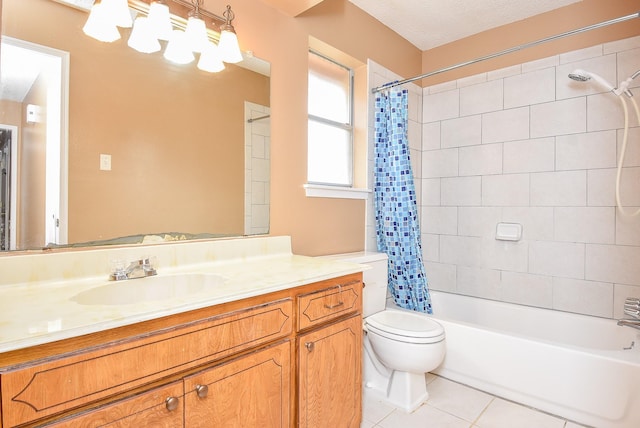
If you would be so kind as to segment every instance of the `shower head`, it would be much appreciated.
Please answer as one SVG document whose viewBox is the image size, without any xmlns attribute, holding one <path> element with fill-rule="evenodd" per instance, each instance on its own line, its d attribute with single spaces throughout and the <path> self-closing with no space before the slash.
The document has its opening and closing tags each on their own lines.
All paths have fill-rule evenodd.
<svg viewBox="0 0 640 428">
<path fill-rule="evenodd" d="M 615 89 L 612 85 L 599 75 L 580 69 L 576 69 L 567 76 L 575 81 L 584 82 L 592 79 L 608 90 L 615 93 Z"/>
<path fill-rule="evenodd" d="M 569 74 L 568 77 L 574 80 L 579 82 L 583 82 L 587 81 L 591 79 L 591 77 L 582 73 L 586 73 L 582 70 L 578 69 Z"/>
</svg>

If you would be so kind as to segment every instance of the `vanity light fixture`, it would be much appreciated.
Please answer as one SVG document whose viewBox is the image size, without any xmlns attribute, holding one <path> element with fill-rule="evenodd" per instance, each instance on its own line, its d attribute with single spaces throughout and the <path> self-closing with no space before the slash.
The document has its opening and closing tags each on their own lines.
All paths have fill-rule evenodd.
<svg viewBox="0 0 640 428">
<path fill-rule="evenodd" d="M 194 10 L 189 15 L 185 32 L 187 36 L 190 48 L 193 52 L 200 53 L 206 48 L 209 41 L 208 34 L 207 34 L 205 21 L 201 17 L 199 9 L 202 0 L 191 0 L 194 6 Z"/>
<path fill-rule="evenodd" d="M 189 40 L 186 33 L 181 30 L 173 30 L 170 38 L 164 53 L 164 57 L 168 60 L 178 64 L 187 64 L 193 61 L 195 58 L 190 48 Z"/>
<path fill-rule="evenodd" d="M 158 0 L 152 2 L 149 7 L 148 18 L 150 20 L 153 31 L 158 40 L 169 40 L 173 29 L 171 23 L 169 7 L 164 0 Z"/>
<path fill-rule="evenodd" d="M 104 42 L 113 42 L 120 39 L 121 36 L 115 24 L 109 21 L 110 15 L 108 9 L 108 3 L 99 3 L 93 5 L 86 23 L 83 28 L 83 32 L 87 35 L 97 40 Z"/>
<path fill-rule="evenodd" d="M 199 54 L 198 68 L 205 71 L 216 72 L 225 68 L 223 62 L 236 63 L 244 60 L 232 22 L 236 16 L 228 5 L 222 17 L 200 8 L 204 0 L 169 0 L 183 7 L 192 8 L 187 20 L 171 14 L 166 0 L 155 0 L 150 3 L 139 0 L 96 0 L 83 29 L 85 34 L 104 42 L 113 42 L 121 38 L 117 27 L 132 27 L 131 9 L 140 14 L 135 20 L 127 45 L 142 53 L 153 53 L 162 49 L 161 41 L 168 40 L 164 54 L 165 58 L 175 63 L 184 64 L 190 63 L 195 59 L 194 52 Z M 213 30 L 208 30 L 205 18 L 212 19 Z"/>
<path fill-rule="evenodd" d="M 124 28 L 131 28 L 133 23 L 131 13 L 128 7 L 128 0 L 103 0 L 101 1 L 107 5 L 107 9 L 112 16 L 112 19 L 116 26 Z"/>
<path fill-rule="evenodd" d="M 219 47 L 211 42 L 207 42 L 207 45 L 200 55 L 197 67 L 201 70 L 209 72 L 217 72 L 222 71 L 225 67 L 220 56 Z"/>
<path fill-rule="evenodd" d="M 231 23 L 235 16 L 228 4 L 227 8 L 223 15 L 225 19 L 225 23 L 220 28 L 220 36 L 219 47 L 221 56 L 224 62 L 235 63 L 242 61 L 242 57 L 234 27 Z"/>
<path fill-rule="evenodd" d="M 151 19 L 147 17 L 141 16 L 135 20 L 131 34 L 128 40 L 128 46 L 142 53 L 152 53 L 161 50 L 161 46 L 155 33 Z"/>
</svg>

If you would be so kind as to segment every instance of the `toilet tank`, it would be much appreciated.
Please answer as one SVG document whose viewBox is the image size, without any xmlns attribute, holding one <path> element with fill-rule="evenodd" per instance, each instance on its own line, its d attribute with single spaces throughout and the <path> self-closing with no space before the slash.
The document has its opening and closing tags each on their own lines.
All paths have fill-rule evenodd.
<svg viewBox="0 0 640 428">
<path fill-rule="evenodd" d="M 367 265 L 371 267 L 363 272 L 363 281 L 365 285 L 363 292 L 363 316 L 365 317 L 384 310 L 386 305 L 388 272 L 388 258 L 385 253 L 373 252 L 357 252 L 332 255 L 327 257 L 343 261 Z"/>
</svg>

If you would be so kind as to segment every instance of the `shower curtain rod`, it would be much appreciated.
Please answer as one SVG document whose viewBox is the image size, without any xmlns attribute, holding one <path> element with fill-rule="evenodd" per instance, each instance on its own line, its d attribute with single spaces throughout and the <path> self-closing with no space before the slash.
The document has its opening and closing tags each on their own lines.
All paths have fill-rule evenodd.
<svg viewBox="0 0 640 428">
<path fill-rule="evenodd" d="M 254 118 L 251 118 L 247 120 L 248 123 L 252 123 L 252 122 L 268 118 L 271 116 L 269 115 L 265 115 L 263 116 L 258 117 Z"/>
<path fill-rule="evenodd" d="M 389 83 L 372 89 L 372 93 L 376 93 L 382 90 L 391 88 L 442 73 L 490 59 L 524 49 L 572 35 L 604 27 L 610 25 L 626 21 L 635 18 L 640 18 L 640 12 L 632 14 L 569 31 L 556 35 L 523 44 L 501 51 L 471 60 L 430 72 L 414 77 Z"/>
</svg>

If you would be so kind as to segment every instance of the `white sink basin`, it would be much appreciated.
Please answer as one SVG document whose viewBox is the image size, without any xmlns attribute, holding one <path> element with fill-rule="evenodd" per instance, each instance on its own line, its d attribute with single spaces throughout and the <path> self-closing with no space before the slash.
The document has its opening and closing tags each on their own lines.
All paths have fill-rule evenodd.
<svg viewBox="0 0 640 428">
<path fill-rule="evenodd" d="M 163 300 L 169 300 L 206 291 L 211 288 L 224 283 L 226 279 L 218 274 L 188 273 L 186 274 L 160 275 L 130 280 L 117 281 L 81 292 L 72 297 L 71 300 L 83 305 L 120 305 Z"/>
</svg>

